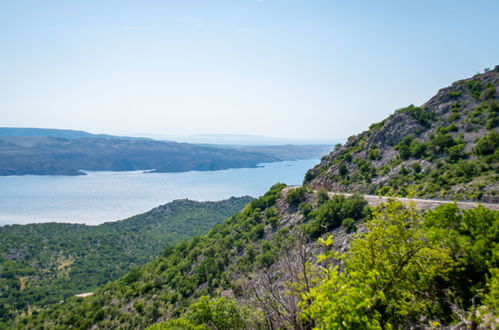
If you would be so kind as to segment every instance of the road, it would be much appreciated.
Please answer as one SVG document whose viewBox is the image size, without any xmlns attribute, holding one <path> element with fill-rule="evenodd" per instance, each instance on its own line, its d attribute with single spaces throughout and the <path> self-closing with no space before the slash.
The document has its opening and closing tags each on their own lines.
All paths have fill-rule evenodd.
<svg viewBox="0 0 499 330">
<path fill-rule="evenodd" d="M 370 206 L 375 206 L 384 202 L 391 198 L 402 202 L 403 203 L 414 203 L 418 209 L 433 209 L 438 206 L 449 203 L 453 203 L 454 201 L 442 200 L 421 199 L 417 198 L 403 198 L 389 197 L 370 195 L 362 195 L 368 202 Z M 499 203 L 487 203 L 464 201 L 455 201 L 457 206 L 462 209 L 467 209 L 474 208 L 479 205 L 483 205 L 485 207 L 495 211 L 499 211 Z M 329 196 L 338 195 L 350 196 L 353 194 L 347 193 L 343 193 L 329 192 Z"/>
<path fill-rule="evenodd" d="M 363 198 L 367 200 L 370 206 L 375 206 L 387 201 L 389 199 L 394 199 L 402 202 L 403 203 L 414 203 L 418 209 L 433 209 L 440 205 L 451 203 L 455 202 L 459 208 L 464 209 L 469 209 L 477 207 L 478 205 L 482 205 L 487 208 L 495 211 L 499 211 L 499 203 L 487 203 L 483 202 L 463 201 L 438 200 L 430 199 L 411 198 L 393 197 L 389 197 L 373 195 L 367 195 L 361 194 Z M 353 195 L 352 193 L 328 192 L 329 196 L 339 195 L 343 195 L 348 197 Z M 295 189 L 301 186 L 288 186 L 287 189 Z"/>
</svg>

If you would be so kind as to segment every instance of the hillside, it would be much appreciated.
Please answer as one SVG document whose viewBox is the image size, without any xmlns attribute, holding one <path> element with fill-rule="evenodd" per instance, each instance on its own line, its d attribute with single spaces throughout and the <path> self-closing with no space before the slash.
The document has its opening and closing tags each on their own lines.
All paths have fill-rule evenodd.
<svg viewBox="0 0 499 330">
<path fill-rule="evenodd" d="M 419 213 L 394 201 L 373 209 L 359 196 L 330 198 L 323 192 L 312 192 L 305 188 L 289 189 L 281 184 L 273 187 L 262 197 L 253 201 L 238 214 L 213 228 L 209 234 L 167 249 L 161 257 L 98 289 L 92 297 L 72 298 L 16 321 L 14 327 L 22 329 L 44 329 L 72 327 L 78 329 L 111 328 L 144 328 L 154 325 L 151 329 L 311 329 L 315 325 L 320 329 L 353 328 L 385 329 L 387 323 L 403 328 L 460 323 L 458 315 L 473 307 L 470 300 L 484 304 L 481 317 L 475 321 L 485 324 L 490 318 L 494 295 L 486 289 L 487 280 L 499 264 L 491 257 L 498 240 L 499 213 L 481 207 L 461 212 L 452 203 L 427 213 Z M 345 285 L 351 289 L 342 293 L 340 285 Z M 349 277 L 343 277 L 342 269 L 351 272 Z M 373 291 L 362 291 L 370 286 Z M 316 239 L 329 237 L 321 242 Z"/>
<path fill-rule="evenodd" d="M 124 328 L 161 330 L 166 329 L 436 329 L 496 328 L 499 308 L 499 212 L 480 206 L 464 210 L 451 202 L 427 211 L 392 199 L 374 207 L 360 195 L 345 196 L 331 193 L 339 191 L 369 192 L 432 197 L 494 200 L 497 181 L 497 98 L 498 68 L 490 72 L 459 82 L 444 90 L 422 107 L 411 107 L 398 111 L 383 122 L 372 126 L 370 130 L 352 138 L 323 159 L 321 164 L 307 173 L 304 187 L 289 187 L 277 183 L 263 196 L 250 202 L 241 212 L 212 228 L 208 234 L 169 248 L 156 259 L 97 289 L 92 297 L 81 298 L 73 297 L 16 320 L 8 326 L 21 329 L 45 329 L 73 327 L 77 329 Z M 463 174 L 454 171 L 469 166 L 473 169 Z"/>
<path fill-rule="evenodd" d="M 330 151 L 331 147 L 326 145 L 242 146 L 199 145 L 147 139 L 120 137 L 105 135 L 95 135 L 81 131 L 9 128 L 0 128 L 0 175 L 85 175 L 81 170 L 96 171 L 126 171 L 139 170 L 161 172 L 203 171 L 255 167 L 260 163 L 309 158 L 318 158 L 323 154 Z"/>
<path fill-rule="evenodd" d="M 256 167 L 258 163 L 279 161 L 279 158 L 261 153 L 219 149 L 182 143 L 147 140 L 136 140 L 97 138 L 80 138 L 68 139 L 49 137 L 6 137 L 0 139 L 0 175 L 22 175 L 26 174 L 47 175 L 84 175 L 80 170 L 99 171 L 116 171 L 153 170 L 157 172 L 172 172 L 218 170 L 231 168 Z"/>
<path fill-rule="evenodd" d="M 498 178 L 499 146 L 498 119 L 499 103 L 499 65 L 493 70 L 456 82 L 449 87 L 443 89 L 421 107 L 411 106 L 398 110 L 386 119 L 370 126 L 369 130 L 355 136 L 350 137 L 345 145 L 336 147 L 334 151 L 323 158 L 322 162 L 306 174 L 305 182 L 315 188 L 324 187 L 330 190 L 341 192 L 354 192 L 387 195 L 414 196 L 433 198 L 466 200 L 499 201 L 499 183 Z"/>
<path fill-rule="evenodd" d="M 158 207 L 148 212 L 121 221 L 105 223 L 97 226 L 92 226 L 77 224 L 50 223 L 23 225 L 13 225 L 0 227 L 0 267 L 2 276 L 0 278 L 0 320 L 6 320 L 28 307 L 33 310 L 40 306 L 56 302 L 75 294 L 91 291 L 100 285 L 124 275 L 131 269 L 142 265 L 164 251 L 165 247 L 207 232 L 211 227 L 238 212 L 250 201 L 251 197 L 240 197 L 217 202 L 198 202 L 187 200 L 178 200 Z"/>
</svg>

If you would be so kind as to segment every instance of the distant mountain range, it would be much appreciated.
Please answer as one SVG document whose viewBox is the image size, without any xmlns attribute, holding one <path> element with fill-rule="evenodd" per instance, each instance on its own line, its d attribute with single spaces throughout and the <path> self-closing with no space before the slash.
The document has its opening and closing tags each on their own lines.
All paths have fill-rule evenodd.
<svg viewBox="0 0 499 330">
<path fill-rule="evenodd" d="M 0 175 L 23 175 L 27 174 L 44 175 L 80 175 L 85 174 L 80 170 L 107 171 L 122 171 L 139 170 L 161 172 L 173 172 L 219 170 L 233 168 L 256 167 L 259 163 L 308 158 L 318 158 L 332 149 L 330 145 L 291 146 L 264 146 L 264 147 L 200 145 L 167 141 L 159 141 L 147 138 L 123 137 L 101 134 L 93 134 L 81 131 L 32 128 L 0 128 Z"/>
<path fill-rule="evenodd" d="M 334 145 L 338 143 L 345 143 L 344 139 L 337 138 L 331 139 L 295 138 L 282 138 L 252 135 L 232 134 L 200 134 L 184 136 L 174 135 L 148 134 L 132 134 L 133 137 L 146 137 L 158 140 L 171 140 L 179 142 L 199 144 L 231 145 L 284 145 L 288 144 L 299 145 Z"/>
<path fill-rule="evenodd" d="M 121 139 L 150 139 L 146 137 L 134 137 L 116 136 L 104 134 L 94 134 L 79 130 L 50 129 L 42 128 L 29 128 L 7 127 L 0 127 L 0 137 L 21 137 L 19 136 L 28 137 L 54 137 L 67 139 L 88 138 L 98 138 Z"/>
</svg>

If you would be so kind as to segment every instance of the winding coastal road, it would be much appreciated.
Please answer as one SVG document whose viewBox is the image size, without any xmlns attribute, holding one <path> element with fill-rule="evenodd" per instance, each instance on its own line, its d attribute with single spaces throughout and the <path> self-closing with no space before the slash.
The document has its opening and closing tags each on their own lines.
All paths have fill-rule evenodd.
<svg viewBox="0 0 499 330">
<path fill-rule="evenodd" d="M 410 203 L 414 203 L 417 209 L 433 209 L 441 205 L 449 203 L 456 203 L 459 208 L 464 209 L 469 209 L 477 207 L 478 205 L 482 205 L 487 208 L 495 211 L 499 211 L 499 203 L 487 203 L 483 202 L 463 201 L 439 200 L 427 199 L 413 198 L 391 197 L 380 196 L 374 195 L 369 195 L 361 194 L 363 198 L 367 200 L 370 206 L 376 206 L 390 199 L 394 199 L 406 204 Z M 339 195 L 343 195 L 347 197 L 352 196 L 352 193 L 328 192 L 329 196 Z M 290 186 L 286 189 L 293 189 L 298 188 L 301 186 Z"/>
<path fill-rule="evenodd" d="M 368 202 L 369 206 L 375 206 L 380 204 L 390 199 L 394 199 L 402 202 L 403 203 L 414 203 L 418 209 L 433 209 L 440 205 L 451 203 L 456 203 L 459 208 L 464 209 L 468 209 L 477 207 L 478 205 L 482 205 L 487 208 L 495 211 L 499 211 L 499 203 L 488 203 L 465 201 L 460 201 L 438 200 L 425 199 L 413 198 L 389 197 L 370 195 L 362 195 Z M 329 196 L 338 195 L 350 196 L 354 194 L 347 193 L 343 193 L 329 192 Z"/>
</svg>

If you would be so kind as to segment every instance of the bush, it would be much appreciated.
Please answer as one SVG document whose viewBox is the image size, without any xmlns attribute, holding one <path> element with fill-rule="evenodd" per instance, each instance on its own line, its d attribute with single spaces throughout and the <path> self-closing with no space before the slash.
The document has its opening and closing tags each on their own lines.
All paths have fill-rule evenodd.
<svg viewBox="0 0 499 330">
<path fill-rule="evenodd" d="M 437 150 L 442 151 L 457 144 L 457 143 L 452 136 L 453 135 L 447 134 L 437 133 L 436 135 L 432 137 L 430 141 L 431 145 L 437 149 Z"/>
<path fill-rule="evenodd" d="M 329 196 L 327 190 L 323 188 L 320 188 L 317 193 L 317 203 L 320 205 L 324 203 L 329 200 Z"/>
<path fill-rule="evenodd" d="M 338 169 L 339 173 L 341 176 L 345 176 L 348 172 L 348 168 L 347 167 L 343 162 L 339 167 Z"/>
<path fill-rule="evenodd" d="M 379 149 L 375 148 L 369 151 L 368 158 L 370 160 L 377 160 L 381 158 L 381 153 Z"/>
<path fill-rule="evenodd" d="M 305 184 L 313 180 L 316 176 L 315 172 L 311 169 L 307 171 L 304 178 L 303 183 Z"/>
<path fill-rule="evenodd" d="M 418 163 L 413 163 L 411 166 L 414 172 L 416 173 L 420 173 L 422 169 L 420 164 Z"/>
<path fill-rule="evenodd" d="M 350 233 L 356 230 L 355 221 L 355 220 L 351 218 L 347 218 L 342 221 L 342 227 L 344 227 L 347 233 Z"/>
<path fill-rule="evenodd" d="M 487 155 L 492 154 L 498 149 L 499 143 L 499 133 L 495 131 L 492 131 L 492 132 L 487 135 L 486 135 L 477 141 L 474 148 L 474 152 L 478 155 Z"/>
<path fill-rule="evenodd" d="M 300 187 L 298 188 L 293 188 L 289 190 L 287 195 L 286 197 L 286 201 L 291 205 L 296 206 L 305 200 L 307 189 L 304 187 Z"/>
<path fill-rule="evenodd" d="M 306 217 L 308 217 L 309 214 L 312 210 L 313 209 L 311 204 L 304 202 L 303 202 L 298 205 L 298 211 L 304 215 Z"/>
<path fill-rule="evenodd" d="M 435 113 L 434 112 L 426 111 L 423 108 L 414 106 L 415 105 L 411 105 L 407 107 L 397 110 L 396 113 L 406 113 L 417 121 L 420 125 L 425 126 L 429 126 L 434 119 L 435 115 Z"/>
<path fill-rule="evenodd" d="M 308 223 L 304 225 L 304 231 L 313 238 L 317 238 L 324 233 L 340 226 L 344 219 L 350 218 L 357 220 L 364 218 L 367 213 L 367 202 L 361 195 L 354 195 L 350 197 L 346 197 L 342 195 L 336 195 L 323 204 L 309 215 L 314 218 Z"/>
<path fill-rule="evenodd" d="M 455 162 L 460 159 L 465 158 L 464 147 L 466 146 L 463 144 L 458 144 L 447 149 L 446 152 L 450 160 L 450 161 Z"/>
<path fill-rule="evenodd" d="M 479 80 L 471 80 L 466 83 L 470 91 L 472 96 L 475 98 L 479 98 L 481 93 L 482 88 L 481 84 Z"/>
<path fill-rule="evenodd" d="M 496 95 L 496 89 L 492 86 L 483 90 L 480 94 L 480 99 L 485 100 L 491 99 L 495 97 Z"/>
</svg>

